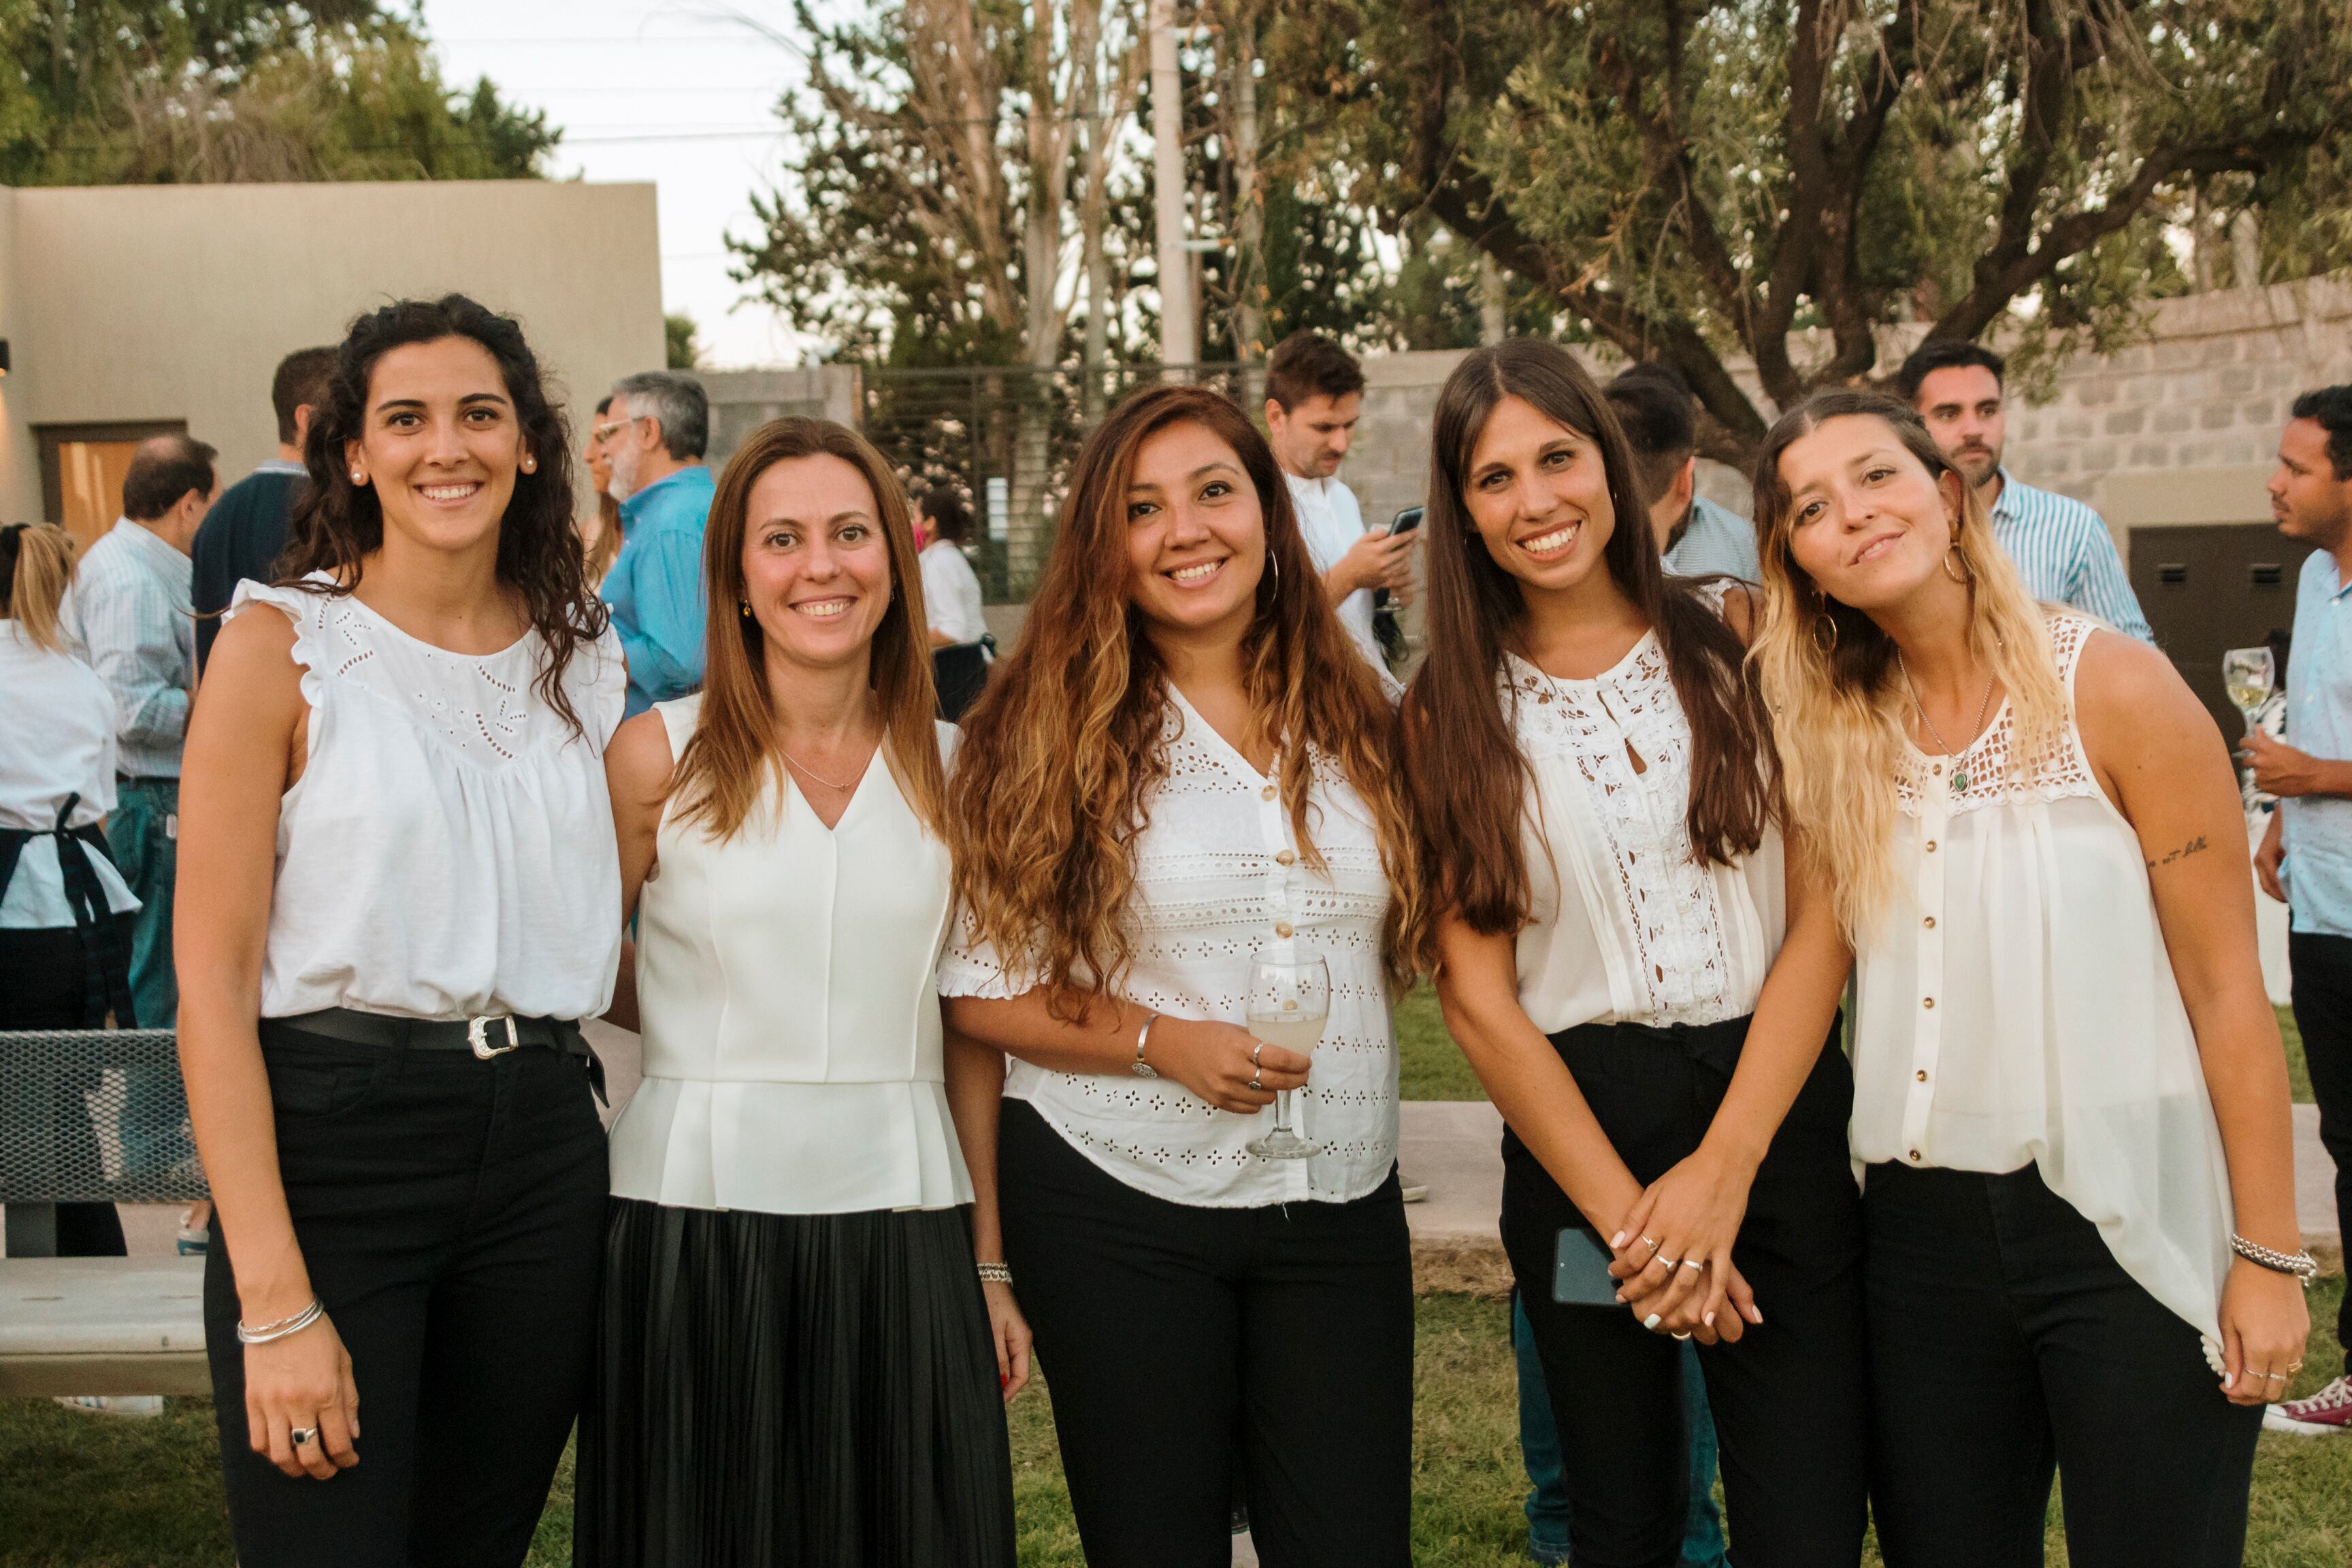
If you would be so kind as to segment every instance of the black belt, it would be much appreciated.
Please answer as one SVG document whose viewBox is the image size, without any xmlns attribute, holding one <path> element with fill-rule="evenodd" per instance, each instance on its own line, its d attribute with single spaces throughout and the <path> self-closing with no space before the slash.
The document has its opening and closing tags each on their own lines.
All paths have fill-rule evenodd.
<svg viewBox="0 0 2352 1568">
<path fill-rule="evenodd" d="M 467 1051 L 487 1062 L 525 1047 L 544 1047 L 588 1063 L 591 1082 L 600 1101 L 606 1101 L 603 1067 L 574 1020 L 497 1015 L 478 1016 L 462 1020 L 416 1020 L 334 1007 L 303 1015 L 261 1020 L 262 1025 L 370 1047 Z"/>
</svg>

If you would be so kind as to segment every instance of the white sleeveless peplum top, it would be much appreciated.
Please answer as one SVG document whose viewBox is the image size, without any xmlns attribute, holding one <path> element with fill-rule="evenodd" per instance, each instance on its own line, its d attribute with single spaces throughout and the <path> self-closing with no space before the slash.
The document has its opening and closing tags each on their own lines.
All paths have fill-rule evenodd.
<svg viewBox="0 0 2352 1568">
<path fill-rule="evenodd" d="M 908 804 L 884 755 L 877 753 L 834 828 L 826 829 L 790 779 L 770 779 L 740 831 L 723 844 L 667 806 L 658 830 L 656 868 L 641 891 L 636 960 L 645 1079 L 612 1131 L 611 1166 L 614 1195 L 677 1207 L 803 1215 L 942 1208 L 971 1201 L 971 1189 L 948 1109 L 936 973 L 950 912 L 950 854 Z M 698 722 L 699 694 L 656 705 L 677 758 Z M 951 754 L 959 731 L 938 725 L 942 754 Z"/>
<path fill-rule="evenodd" d="M 2009 706 L 1958 758 L 1929 757 L 1906 744 L 1899 757 L 1895 897 L 1859 952 L 1853 1053 L 1857 1089 L 1851 1133 L 1856 1160 L 1996 1173 L 2036 1164 L 2044 1182 L 2095 1226 L 2121 1267 L 2168 1308 L 2215 1342 L 2233 1213 L 2226 1164 L 2194 1035 L 2168 956 L 2137 835 L 2103 792 L 2084 749 L 2072 702 L 2080 654 L 2096 622 L 2053 608 L 2049 626 L 2069 707 L 2064 730 L 2035 755 L 2023 755 Z"/>
<path fill-rule="evenodd" d="M 546 647 L 535 630 L 490 656 L 463 656 L 412 637 L 352 595 L 240 582 L 228 616 L 267 604 L 293 622 L 301 693 L 309 708 L 305 771 L 281 799 L 259 1015 L 278 1018 L 336 1007 L 409 1018 L 447 1020 L 498 1014 L 571 1019 L 600 1015 L 609 1005 L 620 949 L 620 879 L 603 752 L 623 713 L 625 672 L 617 637 L 610 629 L 570 659 L 562 682 L 582 728 L 577 733 L 537 689 Z"/>
</svg>

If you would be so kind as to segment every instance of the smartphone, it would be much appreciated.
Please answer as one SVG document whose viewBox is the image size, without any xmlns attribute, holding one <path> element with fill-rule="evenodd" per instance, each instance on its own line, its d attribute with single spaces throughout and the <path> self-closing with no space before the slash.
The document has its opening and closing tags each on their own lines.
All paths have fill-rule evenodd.
<svg viewBox="0 0 2352 1568">
<path fill-rule="evenodd" d="M 1593 1232 L 1570 1226 L 1558 1232 L 1553 1300 L 1558 1304 L 1618 1307 L 1619 1282 L 1608 1272 L 1613 1256 Z"/>
<path fill-rule="evenodd" d="M 1396 513 L 1387 531 L 1391 536 L 1410 531 L 1422 524 L 1425 509 L 1420 505 L 1404 509 Z"/>
</svg>

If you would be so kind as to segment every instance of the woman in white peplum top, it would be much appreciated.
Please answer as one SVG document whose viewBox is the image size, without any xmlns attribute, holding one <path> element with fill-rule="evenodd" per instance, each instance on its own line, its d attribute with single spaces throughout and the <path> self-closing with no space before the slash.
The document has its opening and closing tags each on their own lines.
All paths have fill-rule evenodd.
<svg viewBox="0 0 2352 1568">
<path fill-rule="evenodd" d="M 1026 1377 L 1027 1331 L 1007 1301 L 993 1330 L 976 1269 L 968 1212 L 974 1194 L 956 1131 L 935 973 L 949 920 L 950 864 L 940 829 L 944 757 L 957 731 L 935 723 L 928 643 L 909 510 L 884 460 L 855 433 L 830 422 L 784 418 L 761 428 L 719 481 L 706 536 L 707 687 L 625 724 L 609 756 L 625 904 L 639 919 L 634 992 L 614 1011 L 644 1035 L 645 1079 L 615 1126 L 598 1387 L 583 1425 L 579 1462 L 578 1562 L 586 1565 L 793 1563 L 849 1568 L 1012 1563 L 1010 1455 L 1000 1402 Z M 997 1081 L 969 1079 L 992 1114 Z"/>
</svg>

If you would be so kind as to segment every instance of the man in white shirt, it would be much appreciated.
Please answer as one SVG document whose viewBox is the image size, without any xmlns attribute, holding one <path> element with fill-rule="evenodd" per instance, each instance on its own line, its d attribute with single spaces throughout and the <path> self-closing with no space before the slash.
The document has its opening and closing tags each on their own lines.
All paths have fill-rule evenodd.
<svg viewBox="0 0 2352 1568">
<path fill-rule="evenodd" d="M 1367 531 L 1355 495 L 1335 476 L 1349 449 L 1360 411 L 1364 376 L 1356 360 L 1330 341 L 1302 331 L 1279 343 L 1267 363 L 1265 413 L 1274 453 L 1286 478 L 1305 542 L 1343 626 L 1369 662 L 1385 675 L 1388 668 L 1374 629 L 1374 589 L 1386 588 L 1402 604 L 1412 592 L 1411 533 L 1391 535 L 1385 527 Z"/>
</svg>

